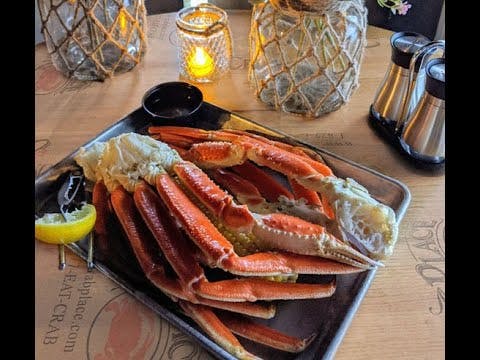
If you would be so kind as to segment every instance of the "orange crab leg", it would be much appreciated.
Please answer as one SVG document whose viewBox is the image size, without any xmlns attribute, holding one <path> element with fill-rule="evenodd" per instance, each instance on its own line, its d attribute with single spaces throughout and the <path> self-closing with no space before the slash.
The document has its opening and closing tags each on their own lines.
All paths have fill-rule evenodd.
<svg viewBox="0 0 480 360">
<path fill-rule="evenodd" d="M 317 334 L 313 334 L 306 339 L 302 339 L 285 334 L 261 324 L 256 323 L 247 318 L 224 312 L 217 315 L 225 325 L 235 334 L 259 343 L 284 351 L 294 353 L 298 353 L 304 350 L 313 340 Z"/>
<path fill-rule="evenodd" d="M 225 137 L 224 133 L 231 134 L 235 134 L 239 136 L 244 136 L 249 137 L 257 141 L 269 144 L 284 150 L 301 157 L 313 167 L 320 173 L 325 176 L 334 176 L 333 172 L 323 161 L 315 160 L 311 156 L 307 154 L 306 150 L 300 147 L 291 145 L 278 141 L 273 140 L 251 133 L 245 131 L 235 130 L 227 129 L 229 130 L 220 130 L 221 134 Z M 314 155 L 321 158 L 318 154 Z"/>
<path fill-rule="evenodd" d="M 131 241 L 136 255 L 149 279 L 157 285 L 175 300 L 178 300 L 179 304 L 185 312 L 201 326 L 214 341 L 231 353 L 241 359 L 258 359 L 256 357 L 245 350 L 232 333 L 213 312 L 210 308 L 204 305 L 210 306 L 220 304 L 222 309 L 238 311 L 239 307 L 235 304 L 224 303 L 205 299 L 201 304 L 195 304 L 182 300 L 186 298 L 183 290 L 179 283 L 166 277 L 163 267 L 158 265 L 162 262 L 158 257 L 157 253 L 153 247 L 152 238 L 148 239 L 148 234 L 140 221 L 139 214 L 135 212 L 135 206 L 132 198 L 123 188 L 119 187 L 112 194 L 112 202 L 115 212 L 118 214 L 120 221 Z M 269 335 L 272 330 L 274 335 L 276 331 L 266 328 L 264 336 L 259 332 L 258 336 L 262 338 Z M 247 309 L 246 314 L 254 304 L 240 304 L 240 306 Z M 259 330 L 264 330 L 262 326 Z"/>
<path fill-rule="evenodd" d="M 208 131 L 200 129 L 170 126 L 162 127 L 149 127 L 149 134 L 155 134 L 156 138 L 167 143 L 183 147 L 189 140 L 192 145 L 189 150 L 198 163 L 206 167 L 220 167 L 240 165 L 245 162 L 247 158 L 259 165 L 266 166 L 289 176 L 292 170 L 295 169 L 295 174 L 299 176 L 311 176 L 319 173 L 301 158 L 284 149 L 275 146 L 265 141 L 261 141 L 249 136 L 242 136 L 232 132 L 217 130 L 219 131 Z"/>
<path fill-rule="evenodd" d="M 93 190 L 93 197 L 92 202 L 96 209 L 97 215 L 95 226 L 95 230 L 96 256 L 99 260 L 103 261 L 116 272 L 120 274 L 124 274 L 131 278 L 136 282 L 142 282 L 146 280 L 143 275 L 143 271 L 137 261 L 131 261 L 135 256 L 129 243 L 121 231 L 118 221 L 111 204 L 110 195 L 102 180 L 95 183 Z"/>
<path fill-rule="evenodd" d="M 169 143 L 173 143 L 178 145 L 182 144 L 189 147 L 193 144 L 206 141 L 219 140 L 217 137 L 222 136 L 221 140 L 227 141 L 232 141 L 239 137 L 235 132 L 225 131 L 221 130 L 211 131 L 196 128 L 175 126 L 150 126 L 148 129 L 148 134 L 158 136 L 160 140 Z"/>
<path fill-rule="evenodd" d="M 324 259 L 315 256 L 299 255 L 283 252 L 271 253 L 273 252 L 258 253 L 242 257 L 235 254 L 232 244 L 228 241 L 210 221 L 204 213 L 194 205 L 188 197 L 168 175 L 157 175 L 156 182 L 157 192 L 170 210 L 181 223 L 184 229 L 204 254 L 208 262 L 229 272 L 234 274 L 250 276 L 271 276 L 296 273 L 319 274 L 325 274 L 334 268 L 336 262 L 329 262 L 327 267 Z M 208 191 L 201 192 L 205 196 L 212 195 L 212 201 L 217 201 L 222 210 L 235 213 L 241 213 L 242 217 L 238 215 L 239 223 L 245 224 L 245 220 L 242 218 L 244 210 L 246 215 L 252 216 L 244 206 L 236 206 L 232 211 L 223 209 L 226 204 L 224 200 L 225 193 L 214 184 L 209 184 Z M 339 272 L 352 272 L 363 271 L 357 267 L 338 263 Z M 317 288 L 318 296 L 322 296 L 324 289 Z M 215 186 L 221 191 L 218 197 Z M 279 292 L 281 284 L 277 284 Z M 202 174 L 206 176 L 201 170 L 198 175 Z M 292 286 L 291 291 L 296 288 Z"/>
<path fill-rule="evenodd" d="M 266 201 L 261 194 L 255 185 L 236 174 L 231 171 L 218 168 L 220 169 L 211 169 L 208 173 L 216 182 L 231 193 L 234 194 L 241 204 L 245 204 L 250 207 L 256 207 L 266 203 Z"/>
<path fill-rule="evenodd" d="M 335 218 L 335 215 L 333 210 L 329 203 L 324 199 L 322 199 L 320 195 L 315 191 L 306 188 L 293 178 L 289 178 L 289 182 L 291 186 L 294 193 L 296 199 L 304 198 L 307 202 L 307 204 L 318 206 L 318 210 L 323 214 L 329 219 L 331 220 Z"/>
<path fill-rule="evenodd" d="M 328 201 L 322 196 L 321 197 L 321 198 L 323 210 L 326 216 L 330 219 L 335 219 L 335 213 L 332 207 Z"/>
<path fill-rule="evenodd" d="M 293 194 L 270 175 L 249 161 L 245 161 L 244 163 L 236 166 L 232 166 L 232 170 L 241 176 L 245 179 L 257 185 L 261 194 L 267 201 L 272 202 L 277 202 L 280 196 L 284 196 L 290 199 L 294 198 Z"/>
<path fill-rule="evenodd" d="M 239 149 L 239 145 L 248 148 L 254 147 L 258 150 L 266 146 L 271 150 L 266 153 L 267 160 L 264 162 L 261 157 L 256 157 L 253 151 L 248 152 L 252 155 L 252 161 L 286 174 L 293 181 L 297 176 L 302 177 L 334 176 L 332 170 L 325 164 L 312 158 L 301 148 L 280 142 L 267 139 L 257 135 L 237 130 L 228 130 L 208 131 L 200 129 L 170 126 L 149 127 L 149 132 L 157 139 L 173 145 L 178 145 L 185 149 L 190 149 L 190 153 L 184 150 L 180 156 L 190 160 L 198 160 L 202 165 L 211 167 L 213 162 L 220 166 L 233 166 L 242 164 L 246 161 L 248 154 Z M 334 211 L 324 198 L 321 202 L 326 216 L 330 219 L 334 219 Z M 288 161 L 283 169 L 271 161 L 277 159 L 282 162 L 293 157 L 293 161 Z M 304 191 L 300 194 L 307 199 L 313 201 L 315 196 L 312 191 L 308 194 Z M 292 188 L 296 186 L 297 192 L 300 185 L 296 179 L 297 186 L 293 183 Z M 233 143 L 223 143 L 217 141 L 227 141 Z M 209 142 L 203 144 L 204 140 Z M 295 167 L 295 158 L 297 162 Z"/>
<path fill-rule="evenodd" d="M 274 318 L 276 311 L 276 306 L 272 304 L 267 304 L 267 305 L 248 302 L 232 302 L 221 300 L 214 300 L 201 297 L 198 297 L 198 301 L 194 303 L 196 303 L 218 309 L 226 310 L 232 312 L 247 315 L 258 318 L 269 319 Z M 187 300 L 187 298 L 183 298 L 183 300 Z"/>
<path fill-rule="evenodd" d="M 319 255 L 340 260 L 345 263 L 366 269 L 375 263 L 369 258 L 343 243 L 327 232 L 324 227 L 301 219 L 296 217 L 280 213 L 265 215 L 251 213 L 246 205 L 236 205 L 232 197 L 215 184 L 204 172 L 192 163 L 184 161 L 174 165 L 173 170 L 182 182 L 214 215 L 220 219 L 224 225 L 236 232 L 244 232 L 254 234 L 266 248 L 287 250 L 295 253 L 307 255 Z M 233 250 L 228 255 L 219 253 L 213 258 L 218 259 L 226 258 L 230 261 L 234 259 L 238 263 Z M 239 268 L 227 270 L 236 273 L 246 275 L 238 272 Z M 325 250 L 319 254 L 322 245 Z M 255 255 L 250 255 L 250 262 Z M 329 249 L 323 244 L 328 243 Z M 183 209 L 181 214 L 189 209 Z M 222 240 L 228 243 L 223 236 Z M 226 266 L 226 261 L 221 265 Z"/>
<path fill-rule="evenodd" d="M 183 284 L 190 290 L 193 283 L 205 278 L 203 270 L 195 260 L 193 255 L 194 251 L 190 243 L 183 235 L 170 218 L 161 201 L 152 189 L 144 182 L 139 183 L 141 184 L 136 185 L 133 197 L 136 206 L 146 224 L 155 238 L 157 243 L 168 261 Z"/>
<path fill-rule="evenodd" d="M 305 339 L 300 339 L 286 334 L 261 324 L 256 323 L 245 317 L 232 314 L 224 311 L 217 313 L 206 307 L 192 304 L 180 301 L 180 305 L 187 315 L 197 322 L 218 344 L 222 346 L 229 352 L 241 358 L 246 355 L 243 348 L 233 334 L 237 335 L 279 350 L 294 353 L 298 353 L 302 351 L 312 342 L 316 335 L 315 333 Z M 247 357 L 253 355 L 248 353 Z"/>
<path fill-rule="evenodd" d="M 295 198 L 295 199 L 299 199 L 304 198 L 307 202 L 307 204 L 311 205 L 322 206 L 322 203 L 320 198 L 317 192 L 313 191 L 314 190 L 307 189 L 301 185 L 293 178 L 289 178 L 289 182 L 294 194 Z"/>
<path fill-rule="evenodd" d="M 214 183 L 209 178 L 203 171 L 190 162 L 182 162 L 174 165 L 173 170 L 182 182 L 215 216 L 221 218 L 226 225 L 230 227 L 241 231 L 250 232 L 254 224 L 254 219 L 246 205 L 238 205 L 233 202 L 233 198 L 222 190 Z"/>
<path fill-rule="evenodd" d="M 155 135 L 156 139 L 186 148 L 190 144 L 193 151 L 212 155 L 206 148 L 211 146 L 212 142 L 225 142 L 236 143 L 247 148 L 255 148 L 259 154 L 255 155 L 250 153 L 249 159 L 253 161 L 259 165 L 266 166 L 289 176 L 294 175 L 302 176 L 305 169 L 304 163 L 308 166 L 310 176 L 313 170 L 318 174 L 324 176 L 333 176 L 332 170 L 325 164 L 319 161 L 313 159 L 300 148 L 286 144 L 277 141 L 269 140 L 260 136 L 246 132 L 235 130 L 223 130 L 209 131 L 195 128 L 172 126 L 153 126 L 148 129 L 150 134 Z M 289 172 L 282 171 L 281 163 L 285 161 L 287 166 L 282 169 Z M 203 146 L 201 143 L 206 141 L 210 143 Z M 295 173 L 289 174 L 291 169 L 295 169 Z M 294 165 L 297 160 L 298 170 Z M 227 151 L 224 145 L 223 154 Z M 242 161 L 230 166 L 241 164 Z M 293 163 L 289 162 L 293 159 Z M 219 145 L 217 149 L 221 148 Z"/>
<path fill-rule="evenodd" d="M 259 359 L 259 358 L 245 350 L 238 340 L 210 308 L 200 305 L 196 305 L 188 302 L 180 301 L 179 304 L 188 316 L 192 318 L 213 340 L 231 354 L 241 359 Z"/>
<path fill-rule="evenodd" d="M 261 143 L 247 137 L 239 137 L 232 142 L 213 141 L 194 144 L 189 150 L 192 154 L 199 166 L 207 168 L 212 167 L 221 167 L 238 165 L 243 163 L 248 159 L 261 166 L 265 166 L 271 169 L 290 177 L 296 177 L 306 178 L 315 176 L 324 177 L 303 159 L 289 152 L 266 143 Z"/>
<path fill-rule="evenodd" d="M 256 186 L 244 178 L 228 170 L 219 168 L 217 169 L 210 169 L 207 174 L 214 179 L 213 180 L 236 197 L 241 204 L 246 204 L 250 210 L 258 213 L 262 213 L 276 211 L 277 209 L 271 207 L 276 203 L 267 203 Z M 314 191 L 305 188 L 293 179 L 289 179 L 296 199 L 306 199 L 308 204 L 314 206 L 315 211 L 316 211 L 330 219 L 333 219 L 333 210 L 328 206 L 328 213 L 322 204 L 319 195 Z M 317 223 L 324 223 L 319 221 L 317 219 Z"/>
<path fill-rule="evenodd" d="M 247 301 L 310 298 L 330 296 L 336 288 L 332 283 L 327 286 L 306 284 L 295 284 L 281 283 L 260 279 L 225 280 L 210 283 L 205 276 L 203 270 L 195 261 L 191 245 L 170 219 L 167 211 L 158 197 L 149 186 L 144 183 L 136 186 L 134 197 L 136 204 L 144 219 L 158 243 L 164 254 L 184 284 L 195 293 L 203 298 L 222 301 Z M 251 258 L 260 257 L 261 255 L 256 254 Z M 299 259 L 298 264 L 303 263 Z M 248 260 L 246 266 L 250 265 Z M 249 271 L 247 267 L 244 271 Z"/>
<path fill-rule="evenodd" d="M 290 179 L 306 178 L 305 183 L 309 183 L 318 177 L 327 176 L 334 176 L 332 170 L 322 162 L 312 159 L 305 151 L 300 148 L 280 142 L 267 139 L 257 135 L 237 130 L 227 130 L 209 131 L 193 128 L 169 126 L 149 127 L 149 132 L 155 135 L 155 138 L 174 145 L 176 144 L 186 149 L 190 148 L 190 153 L 183 152 L 183 156 L 189 156 L 186 158 L 194 158 L 200 165 L 208 167 L 219 166 L 234 166 L 244 163 L 248 158 L 259 165 L 265 166 L 284 174 Z M 322 204 L 325 215 L 330 219 L 335 219 L 334 211 L 325 199 L 321 199 Z"/>
<path fill-rule="evenodd" d="M 178 218 L 185 230 L 190 236 L 190 237 L 202 251 L 206 256 L 209 263 L 215 263 L 218 267 L 223 261 L 233 255 L 233 247 L 213 225 L 209 220 L 190 200 L 170 177 L 166 174 L 156 176 L 156 187 L 158 193 L 169 209 Z"/>
<path fill-rule="evenodd" d="M 119 187 L 112 193 L 112 203 L 117 214 L 131 244 L 135 254 L 145 274 L 150 281 L 174 300 L 181 299 L 217 308 L 268 319 L 274 316 L 275 312 L 275 306 L 267 305 L 221 301 L 197 297 L 187 289 L 177 280 L 173 279 L 166 275 L 164 264 L 164 260 L 159 256 L 157 247 L 154 240 L 143 222 L 131 196 L 123 188 Z M 192 261 L 191 266 L 197 264 Z"/>
<path fill-rule="evenodd" d="M 140 216 L 131 197 L 126 190 L 121 187 L 117 187 L 111 194 L 111 201 L 115 212 L 132 246 L 134 252 L 142 269 L 149 280 L 175 300 L 184 292 L 179 282 L 169 278 L 166 274 L 158 250 L 155 249 L 155 241 L 149 231 L 144 225 Z"/>
<path fill-rule="evenodd" d="M 256 186 L 249 181 L 228 170 L 220 169 L 210 169 L 207 174 L 213 178 L 216 182 L 235 196 L 241 204 L 246 204 L 250 210 L 262 214 L 267 212 L 278 211 L 263 198 Z M 327 214 L 317 193 L 311 190 L 305 188 L 293 179 L 290 179 L 292 187 L 296 199 L 307 199 L 307 204 L 314 206 L 314 211 L 322 214 L 326 218 L 316 218 L 313 222 L 324 223 L 327 219 L 332 219 L 333 214 L 331 208 L 327 208 L 330 210 Z"/>
<path fill-rule="evenodd" d="M 110 215 L 111 211 L 111 204 L 110 204 L 108 191 L 103 181 L 100 181 L 95 183 L 92 194 L 92 201 L 96 208 L 97 215 L 97 219 L 95 223 L 95 232 L 99 234 L 106 234 L 109 232 L 108 219 Z"/>
<path fill-rule="evenodd" d="M 202 295 L 202 297 L 208 298 L 214 300 L 220 300 L 226 296 L 230 298 L 242 298 L 248 301 L 253 302 L 260 300 L 268 300 L 268 301 L 281 299 L 286 300 L 323 298 L 332 296 L 336 289 L 336 285 L 335 281 L 325 284 L 284 283 L 252 278 L 241 278 L 239 279 L 218 281 L 210 283 L 200 282 L 194 285 Z"/>
<path fill-rule="evenodd" d="M 174 145 L 178 148 L 189 149 L 192 144 L 193 139 L 186 138 L 182 135 L 178 135 L 174 133 L 167 134 L 169 135 L 167 136 L 163 136 L 162 134 L 154 132 L 156 127 L 150 127 L 148 130 L 151 137 L 157 140 L 162 141 L 170 145 Z M 200 140 L 196 142 L 200 142 L 203 140 Z M 157 127 L 160 128 L 164 128 L 162 127 Z"/>
</svg>

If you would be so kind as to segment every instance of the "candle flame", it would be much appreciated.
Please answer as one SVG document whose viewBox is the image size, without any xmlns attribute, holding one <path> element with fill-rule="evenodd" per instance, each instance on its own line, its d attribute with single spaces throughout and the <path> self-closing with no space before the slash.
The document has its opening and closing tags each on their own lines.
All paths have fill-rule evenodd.
<svg viewBox="0 0 480 360">
<path fill-rule="evenodd" d="M 121 35 L 125 37 L 126 36 L 127 28 L 127 17 L 125 13 L 125 9 L 122 8 L 119 13 L 118 18 L 118 19 L 120 30 Z"/>
<path fill-rule="evenodd" d="M 208 76 L 212 74 L 214 70 L 214 63 L 212 57 L 207 53 L 203 47 L 196 47 L 194 52 L 188 60 L 190 73 L 195 77 L 199 78 L 200 77 L 204 77 Z"/>
<path fill-rule="evenodd" d="M 194 60 L 195 63 L 199 66 L 205 66 L 211 58 L 210 57 L 203 48 L 197 47 L 195 51 Z"/>
</svg>

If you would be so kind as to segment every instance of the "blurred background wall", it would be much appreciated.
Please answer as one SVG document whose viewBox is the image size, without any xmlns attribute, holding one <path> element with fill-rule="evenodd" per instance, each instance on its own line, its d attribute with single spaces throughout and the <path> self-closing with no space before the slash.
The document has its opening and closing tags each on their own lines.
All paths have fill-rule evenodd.
<svg viewBox="0 0 480 360">
<path fill-rule="evenodd" d="M 369 23 L 377 26 L 395 31 L 416 31 L 435 39 L 444 39 L 445 20 L 445 8 L 443 0 L 408 0 L 413 6 L 405 16 L 393 15 L 388 9 L 380 8 L 375 0 L 366 0 L 366 4 L 369 10 Z M 184 6 L 192 6 L 204 2 L 209 2 L 217 5 L 223 8 L 240 9 L 249 9 L 251 6 L 248 0 L 145 0 L 145 4 L 148 14 L 154 14 L 166 12 L 173 12 L 177 11 Z M 38 8 L 37 1 L 35 1 L 35 44 L 43 41 L 43 37 L 40 30 L 40 18 L 38 12 Z"/>
</svg>

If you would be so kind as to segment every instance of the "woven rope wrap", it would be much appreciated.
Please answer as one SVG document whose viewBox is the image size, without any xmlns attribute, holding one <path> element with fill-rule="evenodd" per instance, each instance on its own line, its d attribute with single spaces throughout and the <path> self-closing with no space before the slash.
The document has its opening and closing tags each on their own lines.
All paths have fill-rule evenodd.
<svg viewBox="0 0 480 360">
<path fill-rule="evenodd" d="M 358 86 L 358 79 L 361 61 L 366 43 L 367 11 L 362 0 L 331 1 L 315 2 L 316 12 L 297 11 L 302 7 L 314 0 L 297 0 L 297 6 L 293 6 L 296 0 L 272 0 L 254 6 L 251 23 L 250 38 L 250 50 L 249 79 L 255 87 L 257 96 L 266 103 L 286 111 L 316 117 L 337 109 L 349 100 L 352 93 Z M 322 4 L 326 7 L 320 12 Z"/>
<path fill-rule="evenodd" d="M 143 0 L 37 0 L 41 19 L 43 33 L 49 53 L 56 68 L 68 77 L 72 76 L 82 80 L 102 80 L 115 74 L 129 70 L 142 60 L 146 49 L 146 11 Z"/>
<path fill-rule="evenodd" d="M 336 6 L 337 0 L 269 0 L 270 3 L 278 9 L 294 14 L 300 12 L 311 12 L 322 13 L 328 11 L 332 6 Z"/>
</svg>

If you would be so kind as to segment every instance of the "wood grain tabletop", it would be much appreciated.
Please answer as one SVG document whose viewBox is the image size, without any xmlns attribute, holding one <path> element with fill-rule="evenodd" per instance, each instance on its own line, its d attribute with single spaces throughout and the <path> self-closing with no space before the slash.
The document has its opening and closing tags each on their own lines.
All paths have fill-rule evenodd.
<svg viewBox="0 0 480 360">
<path fill-rule="evenodd" d="M 336 111 L 316 119 L 309 119 L 271 109 L 256 98 L 247 80 L 249 11 L 233 10 L 228 13 L 233 36 L 234 54 L 231 72 L 215 83 L 198 85 L 207 101 L 366 166 L 402 182 L 410 189 L 412 200 L 401 224 L 399 239 L 393 255 L 377 273 L 336 354 L 336 359 L 437 359 L 445 357 L 445 256 L 444 252 L 445 178 L 443 174 L 434 174 L 418 170 L 405 161 L 369 127 L 367 120 L 369 107 L 390 61 L 389 31 L 369 26 L 367 34 L 368 43 L 360 70 L 360 85 L 348 103 Z M 121 314 L 129 314 L 125 324 L 130 324 L 133 336 L 143 339 L 144 349 L 135 359 L 170 359 L 183 358 L 207 359 L 212 357 L 187 337 L 160 319 L 98 272 L 87 273 L 82 262 L 71 253 L 67 254 L 68 268 L 62 272 L 56 269 L 57 249 L 36 241 L 36 359 L 107 359 L 113 348 L 122 349 L 128 336 L 128 325 L 121 331 L 113 329 L 115 320 L 122 320 Z M 132 70 L 101 82 L 83 82 L 63 77 L 52 65 L 44 44 L 36 45 L 35 90 L 36 117 L 35 122 L 35 166 L 38 174 L 59 161 L 93 137 L 139 106 L 144 92 L 158 83 L 179 80 L 174 14 L 148 16 L 148 50 L 143 61 Z M 156 342 L 148 342 L 147 328 L 156 334 Z M 88 292 L 87 298 L 80 302 L 82 292 Z M 144 325 L 134 328 L 137 319 Z"/>
</svg>

